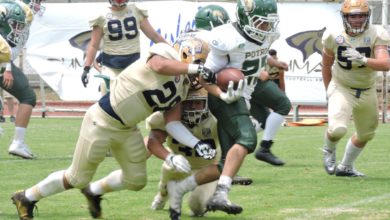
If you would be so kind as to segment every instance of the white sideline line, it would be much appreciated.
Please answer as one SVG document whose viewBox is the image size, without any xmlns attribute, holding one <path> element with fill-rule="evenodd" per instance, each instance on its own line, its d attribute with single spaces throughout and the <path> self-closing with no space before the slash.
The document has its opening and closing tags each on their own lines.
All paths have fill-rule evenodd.
<svg viewBox="0 0 390 220">
<path fill-rule="evenodd" d="M 317 208 L 309 212 L 304 213 L 302 216 L 295 217 L 291 218 L 287 218 L 285 219 L 292 220 L 315 219 L 313 218 L 317 217 L 329 217 L 348 212 L 356 212 L 356 210 L 347 210 L 357 206 L 366 204 L 376 202 L 390 198 L 390 193 L 389 193 L 378 196 L 370 197 L 369 197 L 362 200 L 347 204 L 340 205 L 332 207 L 326 208 Z"/>
</svg>

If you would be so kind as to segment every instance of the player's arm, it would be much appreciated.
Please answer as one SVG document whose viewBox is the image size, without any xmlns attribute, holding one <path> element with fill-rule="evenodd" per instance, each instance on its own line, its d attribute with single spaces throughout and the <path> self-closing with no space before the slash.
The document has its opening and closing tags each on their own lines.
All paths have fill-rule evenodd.
<svg viewBox="0 0 390 220">
<path fill-rule="evenodd" d="M 286 71 L 288 71 L 288 64 L 282 61 L 280 61 L 271 56 L 268 56 L 267 60 L 267 64 L 271 66 L 278 67 L 276 68 L 282 69 Z"/>
<path fill-rule="evenodd" d="M 157 32 L 154 29 L 147 18 L 144 18 L 140 23 L 140 28 L 145 35 L 151 40 L 155 43 L 160 42 L 167 43 L 163 37 Z"/>
<path fill-rule="evenodd" d="M 200 140 L 196 137 L 182 124 L 181 120 L 181 116 L 182 108 L 181 103 L 178 103 L 168 111 L 164 112 L 164 118 L 166 126 L 166 130 L 170 136 L 171 136 L 179 142 L 191 148 L 194 148 L 200 156 L 204 158 L 209 160 L 214 158 L 216 154 L 216 150 L 212 148 L 212 146 L 207 143 Z"/>
<path fill-rule="evenodd" d="M 279 70 L 279 84 L 280 88 L 284 93 L 285 91 L 285 77 L 284 79 L 285 75 L 284 70 Z"/>
<path fill-rule="evenodd" d="M 170 75 L 172 76 L 184 74 L 197 74 L 201 70 L 201 66 L 198 64 L 189 64 L 175 60 L 171 59 L 168 59 L 162 56 L 156 54 L 151 56 L 147 62 L 149 67 L 155 72 L 159 74 L 166 75 Z"/>
<path fill-rule="evenodd" d="M 90 67 L 93 63 L 95 59 L 98 49 L 99 51 L 100 42 L 103 36 L 103 29 L 99 26 L 95 25 L 97 26 L 93 26 L 93 29 L 91 35 L 91 40 L 88 45 L 85 62 L 84 63 L 84 67 Z"/>
<path fill-rule="evenodd" d="M 158 129 L 152 129 L 149 134 L 148 137 L 146 146 L 150 153 L 163 160 L 168 156 L 170 152 L 163 146 L 164 141 L 165 143 L 166 138 L 168 135 L 165 131 Z"/>
<path fill-rule="evenodd" d="M 367 62 L 366 66 L 371 68 L 372 69 L 378 71 L 389 71 L 390 69 L 390 60 L 389 56 L 388 49 L 387 45 L 378 45 L 374 47 L 374 53 L 375 57 L 373 58 L 367 58 Z"/>
<path fill-rule="evenodd" d="M 332 66 L 334 62 L 335 58 L 334 52 L 324 47 L 323 51 L 322 52 L 322 62 L 321 64 L 322 68 L 322 72 L 323 82 L 326 90 L 327 90 L 329 83 L 332 77 L 331 72 Z"/>
</svg>

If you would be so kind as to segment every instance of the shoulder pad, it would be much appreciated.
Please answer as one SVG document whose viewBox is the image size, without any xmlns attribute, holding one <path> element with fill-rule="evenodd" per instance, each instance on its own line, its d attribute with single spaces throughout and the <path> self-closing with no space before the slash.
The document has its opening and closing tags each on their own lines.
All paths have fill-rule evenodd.
<svg viewBox="0 0 390 220">
<path fill-rule="evenodd" d="M 228 25 L 223 25 L 213 29 L 210 34 L 210 40 L 209 42 L 211 46 L 221 51 L 229 51 L 239 47 L 244 44 L 245 44 L 246 40 L 237 32 L 231 24 L 226 24 Z"/>
</svg>

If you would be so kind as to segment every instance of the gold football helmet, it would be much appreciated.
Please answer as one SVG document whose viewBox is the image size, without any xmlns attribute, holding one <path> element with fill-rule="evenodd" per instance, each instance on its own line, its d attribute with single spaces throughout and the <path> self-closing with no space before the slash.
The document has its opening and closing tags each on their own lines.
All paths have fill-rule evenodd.
<svg viewBox="0 0 390 220">
<path fill-rule="evenodd" d="M 345 30 L 348 35 L 356 36 L 362 33 L 369 27 L 369 23 L 371 11 L 368 4 L 367 0 L 345 0 L 342 6 L 341 13 Z"/>
<path fill-rule="evenodd" d="M 180 58 L 181 61 L 190 64 L 197 64 L 204 63 L 206 60 L 209 50 L 208 44 L 204 41 L 198 38 L 192 37 L 182 37 L 184 38 L 179 38 L 174 44 L 174 48 L 178 51 Z M 200 89 L 201 87 L 200 82 L 199 84 L 198 76 L 192 74 L 188 76 L 191 83 L 191 88 L 196 89 Z"/>
</svg>

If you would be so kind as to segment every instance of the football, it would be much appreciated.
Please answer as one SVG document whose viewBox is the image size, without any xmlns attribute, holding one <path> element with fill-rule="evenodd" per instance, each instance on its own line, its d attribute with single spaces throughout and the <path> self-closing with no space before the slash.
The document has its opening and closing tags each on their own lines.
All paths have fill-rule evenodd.
<svg viewBox="0 0 390 220">
<path fill-rule="evenodd" d="M 216 75 L 216 83 L 221 90 L 226 91 L 228 87 L 229 83 L 229 81 L 233 81 L 234 85 L 234 87 L 235 89 L 238 85 L 239 80 L 241 80 L 245 78 L 244 74 L 238 69 L 228 67 L 230 68 L 225 68 L 219 71 Z"/>
</svg>

